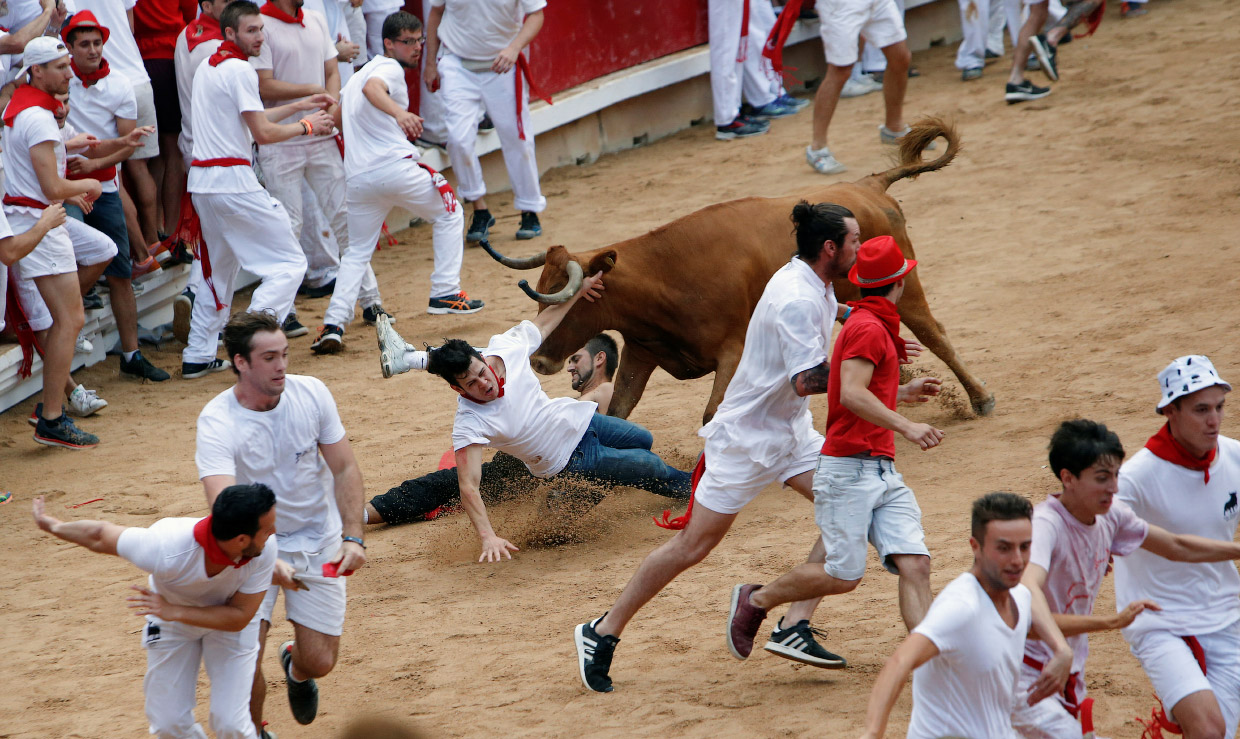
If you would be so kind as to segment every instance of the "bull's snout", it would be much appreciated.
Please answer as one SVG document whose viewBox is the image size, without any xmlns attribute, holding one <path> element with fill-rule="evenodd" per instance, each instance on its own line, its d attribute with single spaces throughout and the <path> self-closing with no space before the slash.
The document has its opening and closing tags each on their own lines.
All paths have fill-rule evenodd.
<svg viewBox="0 0 1240 739">
<path fill-rule="evenodd" d="M 562 369 L 563 362 L 554 362 L 548 358 L 540 355 L 533 355 L 530 360 L 531 366 L 537 373 L 550 376 L 555 374 Z"/>
</svg>

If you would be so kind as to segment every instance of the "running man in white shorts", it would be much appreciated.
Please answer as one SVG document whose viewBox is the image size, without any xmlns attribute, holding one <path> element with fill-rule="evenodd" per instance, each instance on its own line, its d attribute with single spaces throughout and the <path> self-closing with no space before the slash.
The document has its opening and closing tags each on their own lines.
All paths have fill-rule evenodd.
<svg viewBox="0 0 1240 739">
<path fill-rule="evenodd" d="M 295 640 L 282 645 L 279 653 L 293 716 L 301 724 L 310 724 L 317 714 L 318 690 L 314 679 L 327 675 L 336 664 L 346 607 L 345 578 L 366 563 L 363 535 L 363 481 L 330 392 L 320 380 L 309 376 L 286 375 L 288 342 L 276 318 L 267 311 L 235 314 L 224 329 L 224 341 L 238 379 L 235 385 L 212 399 L 198 417 L 196 461 L 208 503 L 225 487 L 238 483 L 262 482 L 270 486 L 277 497 L 277 540 L 281 548 L 274 578 L 260 609 L 259 647 L 250 708 L 256 730 L 261 734 L 266 685 L 260 664 L 276 600 L 283 590 L 287 617 L 294 625 Z"/>
<path fill-rule="evenodd" d="M 1137 601 L 1152 600 L 1162 607 L 1133 622 L 1122 632 L 1150 680 L 1167 714 L 1156 709 L 1155 718 L 1179 724 L 1186 738 L 1235 736 L 1240 713 L 1240 576 L 1233 562 L 1172 562 L 1143 550 L 1115 561 L 1116 606 L 1122 610 Z M 1160 399 L 1157 410 L 1168 421 L 1119 471 L 1118 498 L 1149 523 L 1172 532 L 1190 534 L 1232 544 L 1240 517 L 1240 442 L 1220 434 L 1226 395 L 1231 389 L 1204 355 L 1180 356 L 1158 374 Z"/>
<path fill-rule="evenodd" d="M 911 672 L 913 708 L 907 732 L 908 739 L 939 739 L 945 737 L 1005 739 L 1013 736 L 1011 713 L 1013 700 L 1034 704 L 1063 689 L 1073 655 L 1038 591 L 1032 591 L 1020 582 L 1030 556 L 1032 533 L 1030 501 L 1010 493 L 991 493 L 973 502 L 970 545 L 974 556 L 973 567 L 948 584 L 934 600 L 927 614 L 887 661 L 870 694 L 863 739 L 883 738 L 891 710 Z M 1017 685 L 1027 636 L 1032 633 L 1052 647 L 1053 657 L 1028 691 L 1018 692 Z M 1059 735 L 1055 739 L 1075 739 L 1080 731 L 1070 736 Z"/>
<path fill-rule="evenodd" d="M 199 665 L 205 666 L 210 683 L 209 725 L 218 739 L 253 739 L 258 736 L 250 718 L 248 689 L 253 673 L 259 623 L 255 616 L 270 584 L 278 552 L 274 537 L 276 524 L 275 497 L 266 485 L 254 484 L 227 487 L 218 494 L 207 518 L 164 518 L 148 528 L 126 527 L 103 521 L 60 521 L 46 514 L 43 497 L 34 499 L 33 514 L 39 529 L 98 553 L 120 556 L 150 574 L 147 587 L 131 586 L 138 593 L 127 598 L 133 614 L 146 618 L 141 640 L 148 655 L 144 684 L 145 710 L 150 734 L 162 737 L 207 737 L 194 716 Z"/>
<path fill-rule="evenodd" d="M 769 280 L 749 322 L 742 358 L 714 418 L 698 432 L 706 440 L 690 510 L 683 519 L 668 523 L 681 531 L 646 557 L 611 609 L 602 616 L 577 626 L 574 633 L 581 679 L 589 690 L 611 692 L 610 664 L 621 633 L 636 612 L 680 574 L 704 559 L 727 533 L 740 510 L 767 486 L 779 481 L 811 499 L 811 479 L 824 438 L 814 430 L 808 396 L 826 391 L 831 324 L 840 315 L 830 280 L 846 275 L 856 258 L 860 229 L 852 212 L 841 206 L 825 203 L 813 205 L 802 201 L 793 208 L 798 254 Z M 793 605 L 765 648 L 777 655 L 821 667 L 841 668 L 846 661 L 817 645 L 808 623 L 817 603 L 816 599 Z M 810 552 L 810 562 L 822 562 L 825 550 L 820 539 Z"/>
</svg>

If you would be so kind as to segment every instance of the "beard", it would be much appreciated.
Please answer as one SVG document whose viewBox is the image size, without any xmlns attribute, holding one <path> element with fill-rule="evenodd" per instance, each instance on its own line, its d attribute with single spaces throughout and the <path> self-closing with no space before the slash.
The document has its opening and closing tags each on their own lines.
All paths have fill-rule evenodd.
<svg viewBox="0 0 1240 739">
<path fill-rule="evenodd" d="M 578 372 L 575 377 L 571 382 L 572 389 L 576 391 L 579 390 L 587 384 L 592 378 L 594 369 L 592 368 L 585 373 Z"/>
<path fill-rule="evenodd" d="M 263 550 L 263 546 L 258 546 L 252 543 L 249 547 L 243 549 L 241 553 L 243 558 L 255 558 L 261 556 Z"/>
</svg>

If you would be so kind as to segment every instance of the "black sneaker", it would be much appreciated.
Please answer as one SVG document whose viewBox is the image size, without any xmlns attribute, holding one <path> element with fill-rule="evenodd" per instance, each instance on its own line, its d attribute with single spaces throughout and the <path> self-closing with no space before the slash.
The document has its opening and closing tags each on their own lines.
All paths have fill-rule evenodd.
<svg viewBox="0 0 1240 739">
<path fill-rule="evenodd" d="M 308 298 L 315 299 L 329 297 L 333 294 L 336 282 L 334 278 L 326 284 L 316 287 L 311 287 L 303 286 L 298 288 L 298 294 Z"/>
<path fill-rule="evenodd" d="M 282 329 L 287 338 L 295 338 L 309 334 L 309 329 L 300 323 L 295 313 L 289 313 L 282 325 Z"/>
<path fill-rule="evenodd" d="M 414 144 L 422 148 L 433 148 L 446 153 L 447 149 L 446 143 L 434 141 L 423 137 L 419 137 L 414 140 Z"/>
<path fill-rule="evenodd" d="M 1014 85 L 1010 83 L 1006 83 L 1005 96 L 1006 102 L 1010 104 L 1039 99 L 1045 97 L 1051 93 L 1050 88 L 1036 86 L 1028 80 L 1024 80 L 1018 85 Z"/>
<path fill-rule="evenodd" d="M 997 53 L 989 49 L 986 49 L 984 55 L 984 60 L 986 64 L 1003 57 L 1002 53 Z"/>
<path fill-rule="evenodd" d="M 542 234 L 542 230 L 537 213 L 525 211 L 521 215 L 520 226 L 516 233 L 517 240 L 525 240 L 532 239 Z"/>
<path fill-rule="evenodd" d="M 343 336 L 344 330 L 340 327 L 335 325 L 327 324 L 319 328 L 319 333 L 316 339 L 310 347 L 313 352 L 318 355 L 339 353 L 343 348 Z"/>
<path fill-rule="evenodd" d="M 492 120 L 488 114 L 485 113 L 478 125 L 478 133 L 489 133 L 495 130 Z"/>
<path fill-rule="evenodd" d="M 472 220 L 466 235 L 466 240 L 470 242 L 479 242 L 488 238 L 490 227 L 495 225 L 496 222 L 488 210 L 481 210 L 475 209 L 473 213 Z"/>
<path fill-rule="evenodd" d="M 173 308 L 174 313 L 172 325 L 174 337 L 182 343 L 187 344 L 190 331 L 195 294 L 187 288 L 174 299 Z"/>
<path fill-rule="evenodd" d="M 615 647 L 621 639 L 610 635 L 604 636 L 597 633 L 594 627 L 602 617 L 589 622 L 577 625 L 574 631 L 574 640 L 578 657 L 579 673 L 584 685 L 590 690 L 603 693 L 612 692 L 612 681 L 608 675 Z"/>
<path fill-rule="evenodd" d="M 80 449 L 93 447 L 99 444 L 98 436 L 78 429 L 67 415 L 62 412 L 58 418 L 50 422 L 39 415 L 33 439 L 38 443 L 49 446 L 59 446 L 71 449 Z"/>
<path fill-rule="evenodd" d="M 1039 34 L 1031 39 L 1032 50 L 1041 68 L 1051 81 L 1058 81 L 1059 77 L 1057 69 L 1057 50 L 1049 44 L 1045 35 Z"/>
<path fill-rule="evenodd" d="M 762 587 L 761 585 L 747 584 L 740 584 L 735 586 L 732 592 L 727 628 L 725 633 L 727 646 L 732 655 L 738 659 L 744 660 L 751 654 L 755 638 L 763 620 L 765 619 L 766 611 L 750 602 L 750 595 Z"/>
<path fill-rule="evenodd" d="M 482 300 L 471 300 L 465 292 L 461 291 L 456 294 L 430 298 L 427 312 L 431 314 L 471 314 L 479 311 L 485 306 Z"/>
<path fill-rule="evenodd" d="M 102 300 L 93 285 L 83 298 L 83 305 L 85 310 L 101 310 L 103 306 Z"/>
<path fill-rule="evenodd" d="M 217 358 L 205 363 L 194 363 L 182 362 L 182 375 L 183 379 L 195 379 L 206 375 L 225 370 L 231 367 L 231 363 L 226 360 L 222 360 Z"/>
<path fill-rule="evenodd" d="M 768 133 L 770 125 L 768 121 L 739 116 L 728 125 L 716 126 L 716 140 L 728 140 L 753 136 Z"/>
<path fill-rule="evenodd" d="M 291 651 L 294 641 L 288 641 L 281 645 L 280 652 L 280 660 L 285 673 L 290 709 L 295 719 L 302 725 L 307 725 L 313 722 L 317 715 L 318 701 L 318 690 L 314 679 L 307 679 L 300 683 L 292 680 L 290 673 L 292 660 Z"/>
<path fill-rule="evenodd" d="M 848 666 L 845 659 L 826 650 L 816 642 L 813 635 L 825 636 L 825 633 L 811 627 L 808 620 L 802 620 L 790 628 L 782 628 L 782 618 L 763 648 L 767 651 L 784 658 L 810 665 L 827 669 L 842 669 Z"/>
<path fill-rule="evenodd" d="M 142 354 L 140 350 L 135 352 L 132 358 L 127 361 L 122 353 L 120 364 L 121 373 L 156 382 L 162 382 L 170 378 L 169 373 L 151 364 Z"/>
<path fill-rule="evenodd" d="M 375 325 L 379 316 L 387 316 L 389 323 L 396 324 L 396 318 L 386 311 L 381 304 L 376 304 L 371 306 L 364 308 L 362 314 L 364 323 L 368 325 Z"/>
</svg>

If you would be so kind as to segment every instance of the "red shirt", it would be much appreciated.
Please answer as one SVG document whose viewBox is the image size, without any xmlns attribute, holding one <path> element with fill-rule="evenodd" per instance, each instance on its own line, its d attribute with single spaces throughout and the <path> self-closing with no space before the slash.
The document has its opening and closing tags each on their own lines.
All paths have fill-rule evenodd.
<svg viewBox="0 0 1240 739">
<path fill-rule="evenodd" d="M 173 59 L 176 38 L 189 22 L 198 16 L 198 4 L 192 0 L 138 0 L 133 9 L 134 27 L 134 36 L 142 59 Z"/>
<path fill-rule="evenodd" d="M 895 459 L 894 432 L 865 420 L 840 404 L 841 366 L 844 360 L 855 358 L 865 359 L 875 366 L 868 389 L 890 409 L 895 410 L 899 388 L 899 359 L 893 337 L 877 316 L 867 310 L 858 309 L 853 311 L 835 341 L 831 358 L 828 385 L 828 414 L 822 453 L 827 456 L 844 457 L 868 452 L 871 456 L 883 456 Z"/>
</svg>

